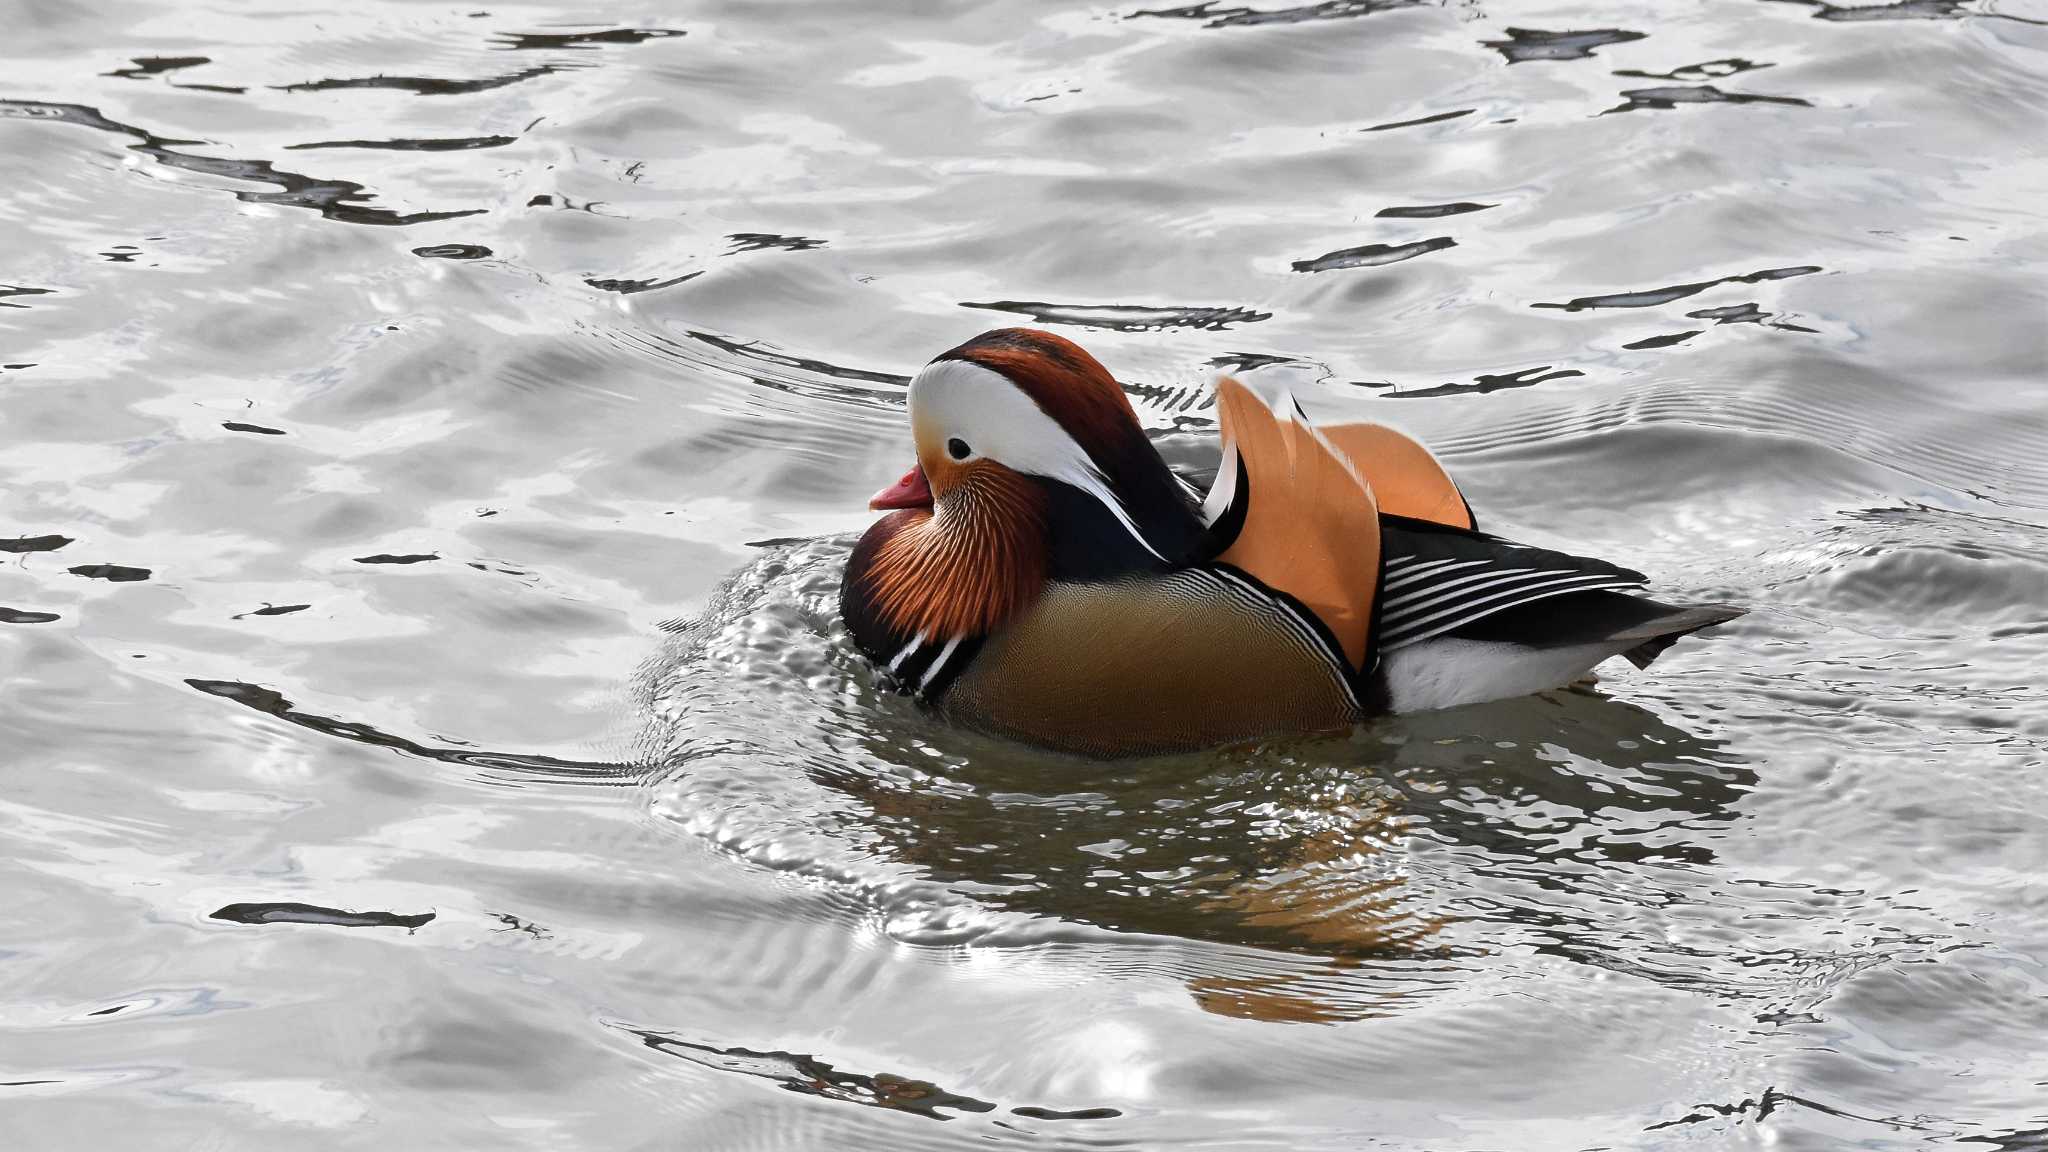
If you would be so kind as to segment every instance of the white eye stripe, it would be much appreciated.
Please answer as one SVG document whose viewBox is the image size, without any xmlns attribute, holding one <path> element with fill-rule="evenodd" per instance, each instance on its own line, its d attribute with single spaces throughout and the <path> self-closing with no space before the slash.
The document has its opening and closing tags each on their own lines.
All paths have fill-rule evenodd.
<svg viewBox="0 0 2048 1152">
<path fill-rule="evenodd" d="M 940 445 L 957 438 L 970 446 L 973 455 L 995 461 L 1021 473 L 1038 475 L 1066 483 L 1096 498 L 1150 554 L 1164 559 L 1143 535 L 1088 454 L 1074 438 L 1006 376 L 967 360 L 945 360 L 929 364 L 910 382 L 909 405 L 914 428 Z"/>
</svg>

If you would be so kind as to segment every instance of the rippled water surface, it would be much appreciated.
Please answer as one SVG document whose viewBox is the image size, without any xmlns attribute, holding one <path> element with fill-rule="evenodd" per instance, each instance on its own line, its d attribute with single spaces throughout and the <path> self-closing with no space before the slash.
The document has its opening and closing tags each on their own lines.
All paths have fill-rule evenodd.
<svg viewBox="0 0 2048 1152">
<path fill-rule="evenodd" d="M 1029 4 L 78 4 L 5 0 L 0 57 L 0 1119 L 10 1148 L 1508 1148 L 2048 1146 L 2048 6 L 2029 0 L 1710 0 L 1701 4 L 1232 0 L 1097 7 Z M 834 618 L 838 573 L 870 492 L 906 464 L 905 374 L 974 331 L 1012 322 L 1056 327 L 1110 364 L 1176 459 L 1202 458 L 1217 370 L 1285 376 L 1315 413 L 1398 420 L 1439 447 L 1494 530 L 1643 567 L 1672 596 L 1749 603 L 1746 619 L 1590 689 L 1376 723 L 1350 736 L 1103 767 L 952 731 L 871 685 Z"/>
</svg>

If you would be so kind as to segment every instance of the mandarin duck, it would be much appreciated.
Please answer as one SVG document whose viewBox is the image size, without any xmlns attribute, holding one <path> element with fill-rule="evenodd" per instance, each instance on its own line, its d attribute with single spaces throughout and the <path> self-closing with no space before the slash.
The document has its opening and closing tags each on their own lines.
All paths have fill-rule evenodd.
<svg viewBox="0 0 2048 1152">
<path fill-rule="evenodd" d="M 852 641 L 887 683 L 967 725 L 1042 746 L 1101 758 L 1162 753 L 1285 734 L 1342 730 L 1374 714 L 1442 708 L 1563 687 L 1616 654 L 1643 668 L 1680 637 L 1743 614 L 1729 605 L 1669 605 L 1637 595 L 1645 575 L 1602 561 L 1515 543 L 1481 532 L 1459 488 L 1426 447 L 1375 422 L 1312 426 L 1291 398 L 1269 403 L 1229 376 L 1217 382 L 1223 461 L 1206 494 L 1170 468 L 1148 439 L 1126 394 L 1102 364 L 1073 342 L 1046 331 L 1001 328 L 940 354 L 912 379 L 907 399 L 918 464 L 869 503 L 886 514 L 866 531 L 848 558 L 840 604 Z"/>
</svg>

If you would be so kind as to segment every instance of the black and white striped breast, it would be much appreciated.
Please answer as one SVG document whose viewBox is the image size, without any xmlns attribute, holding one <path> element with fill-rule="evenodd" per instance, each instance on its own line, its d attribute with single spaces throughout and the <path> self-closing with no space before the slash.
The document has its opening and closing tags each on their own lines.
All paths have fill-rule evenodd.
<svg viewBox="0 0 2048 1152">
<path fill-rule="evenodd" d="M 931 637 L 920 635 L 905 642 L 885 661 L 875 660 L 883 685 L 899 694 L 916 696 L 927 701 L 938 699 L 973 659 L 984 641 L 980 636 Z"/>
</svg>

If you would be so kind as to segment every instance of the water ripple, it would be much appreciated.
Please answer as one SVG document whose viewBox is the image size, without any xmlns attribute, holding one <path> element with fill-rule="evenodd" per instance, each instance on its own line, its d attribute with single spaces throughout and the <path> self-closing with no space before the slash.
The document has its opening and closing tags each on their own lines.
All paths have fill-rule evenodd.
<svg viewBox="0 0 2048 1152">
<path fill-rule="evenodd" d="M 1712 85 L 1698 85 L 1621 91 L 1625 103 L 1606 110 L 1602 114 L 1642 110 L 1671 110 L 1682 104 L 1765 104 L 1799 107 L 1812 107 L 1811 102 L 1802 98 L 1724 91 Z"/>
<path fill-rule="evenodd" d="M 1238 325 L 1272 319 L 1272 313 L 1239 307 L 1161 307 L 1123 304 L 1091 305 L 1002 300 L 989 302 L 963 302 L 959 306 L 1024 315 L 1038 323 L 1065 324 L 1124 332 L 1135 332 L 1181 327 L 1219 331 Z"/>
<path fill-rule="evenodd" d="M 781 1051 L 760 1051 L 736 1047 L 723 1048 L 687 1040 L 673 1033 L 616 1023 L 607 1024 L 638 1039 L 648 1049 L 720 1071 L 768 1080 L 785 1090 L 830 1100 L 916 1115 L 942 1121 L 956 1118 L 950 1113 L 983 1114 L 996 1112 L 1000 1105 L 947 1091 L 932 1083 L 886 1073 L 866 1074 L 843 1071 L 813 1056 Z M 1114 1108 L 1053 1109 L 1024 1104 L 1007 1109 L 1013 1114 L 1037 1120 L 1077 1121 L 1114 1119 L 1123 1113 Z"/>
<path fill-rule="evenodd" d="M 1662 73 L 1628 69 L 1614 70 L 1614 75 L 1635 78 L 1683 81 L 1687 82 L 1721 78 L 1773 66 L 1768 63 L 1761 63 L 1738 57 L 1729 57 L 1682 66 Z"/>
<path fill-rule="evenodd" d="M 1621 29 L 1600 29 L 1565 31 L 1548 31 L 1510 27 L 1505 30 L 1509 39 L 1481 41 L 1483 45 L 1499 51 L 1510 64 L 1534 61 L 1553 61 L 1593 58 L 1596 48 L 1644 39 L 1648 34 Z"/>
<path fill-rule="evenodd" d="M 1456 241 L 1449 237 L 1434 237 L 1421 241 L 1400 245 L 1372 244 L 1334 251 L 1315 258 L 1294 261 L 1291 266 L 1297 272 L 1319 272 L 1352 268 L 1384 266 L 1456 246 Z M 1470 207 L 1456 206 L 1460 210 L 1475 210 L 1476 206 Z M 1443 212 L 1434 212 L 1429 215 L 1450 214 Z M 1388 210 L 1378 214 L 1384 216 L 1390 214 Z"/>
<path fill-rule="evenodd" d="M 577 761 L 544 755 L 483 751 L 433 746 L 381 731 L 369 725 L 301 711 L 287 698 L 275 690 L 244 682 L 196 679 L 187 679 L 183 683 L 199 692 L 218 697 L 317 733 L 365 745 L 386 748 L 419 758 L 483 770 L 483 779 L 507 783 L 542 780 L 600 784 L 630 783 L 639 770 L 629 765 Z"/>
<path fill-rule="evenodd" d="M 423 96 L 467 95 L 506 87 L 584 66 L 573 63 L 553 63 L 533 66 L 504 74 L 468 79 L 451 79 L 439 77 L 382 74 L 362 77 L 330 78 L 272 86 L 275 90 L 289 92 L 312 92 L 360 89 L 384 89 L 404 91 Z"/>
<path fill-rule="evenodd" d="M 347 180 L 319 178 L 273 168 L 271 161 L 205 157 L 181 149 L 200 142 L 165 138 L 136 127 L 108 119 L 94 109 L 81 105 L 0 99 L 0 120 L 9 117 L 65 123 L 138 139 L 127 147 L 172 168 L 204 175 L 272 185 L 280 190 L 271 192 L 231 189 L 236 199 L 249 203 L 274 204 L 311 209 L 330 219 L 348 223 L 401 226 L 479 215 L 485 208 L 403 213 L 365 206 L 358 202 L 372 198 L 363 184 Z"/>
<path fill-rule="evenodd" d="M 504 50 L 591 50 L 607 44 L 637 44 L 649 40 L 681 37 L 687 34 L 684 30 L 611 28 L 593 31 L 565 33 L 498 33 L 493 36 L 494 47 Z"/>
<path fill-rule="evenodd" d="M 1203 21 L 1206 28 L 1282 25 L 1351 18 L 1422 5 L 1426 0 L 1321 0 L 1321 2 L 1280 8 L 1260 9 L 1244 6 L 1227 6 L 1219 0 L 1204 0 L 1196 4 L 1175 8 L 1139 10 L 1130 14 L 1132 18 L 1149 17 Z"/>
<path fill-rule="evenodd" d="M 1407 206 L 1392 206 L 1380 209 L 1375 215 L 1381 218 L 1432 219 L 1486 210 L 1498 205 L 1462 201 L 1442 204 Z"/>
<path fill-rule="evenodd" d="M 338 140 L 310 142 L 285 146 L 287 150 L 304 150 L 344 148 L 373 150 L 430 152 L 457 151 L 502 147 L 516 142 L 518 137 L 494 136 L 443 138 L 406 138 L 383 140 Z"/>
<path fill-rule="evenodd" d="M 1655 307 L 1694 295 L 1720 285 L 1732 283 L 1757 283 L 1819 273 L 1824 270 L 1814 264 L 1763 269 L 1753 273 L 1736 275 L 1651 289 L 1579 297 L 1563 303 L 1535 303 L 1530 307 L 1575 312 L 1591 309 Z"/>
<path fill-rule="evenodd" d="M 1377 124 L 1361 129 L 1360 132 L 1378 132 L 1418 126 L 1458 119 L 1473 114 L 1477 109 L 1461 109 L 1399 121 Z"/>
</svg>

